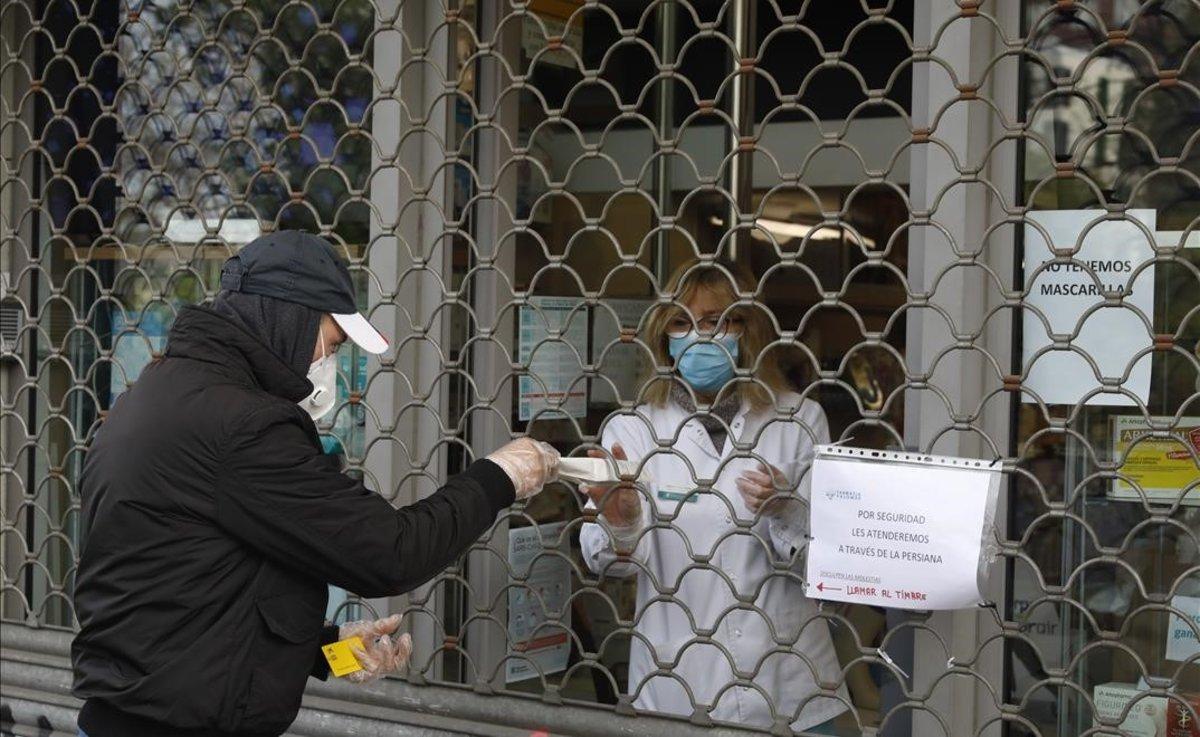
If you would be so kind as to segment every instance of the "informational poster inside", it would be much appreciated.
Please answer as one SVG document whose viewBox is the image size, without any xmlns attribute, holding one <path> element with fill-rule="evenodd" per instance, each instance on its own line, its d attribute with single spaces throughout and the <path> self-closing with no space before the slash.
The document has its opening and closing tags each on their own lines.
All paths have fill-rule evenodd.
<svg viewBox="0 0 1200 737">
<path fill-rule="evenodd" d="M 1182 662 L 1200 654 L 1200 641 L 1197 637 L 1197 631 L 1200 631 L 1200 596 L 1189 596 L 1177 595 L 1172 598 L 1170 603 L 1171 607 L 1184 615 L 1172 614 L 1167 634 L 1165 656 L 1167 660 Z"/>
<path fill-rule="evenodd" d="M 543 419 L 586 416 L 586 382 L 583 378 L 581 359 L 587 361 L 588 312 L 580 299 L 564 297 L 530 297 L 528 304 L 519 309 L 519 361 L 528 367 L 530 375 L 520 376 L 518 412 L 520 421 L 527 421 L 540 411 L 550 409 L 539 416 Z M 550 340 L 550 328 L 562 331 L 559 340 Z"/>
<path fill-rule="evenodd" d="M 555 544 L 565 546 L 567 542 L 558 543 L 567 522 L 557 522 L 509 530 L 508 559 L 514 585 L 508 591 L 508 627 L 509 653 L 520 653 L 525 658 L 509 658 L 506 662 L 506 683 L 512 683 L 564 670 L 567 664 L 571 643 L 567 633 L 571 620 L 568 602 L 571 591 L 571 569 L 568 559 L 553 553 Z"/>
<path fill-rule="evenodd" d="M 1024 235 L 1025 273 L 1031 280 L 1026 304 L 1037 309 L 1042 317 L 1030 309 L 1023 310 L 1024 361 L 1028 372 L 1025 385 L 1049 404 L 1075 404 L 1101 384 L 1088 357 L 1097 365 L 1101 377 L 1126 377 L 1121 387 L 1148 402 L 1152 362 L 1148 354 L 1129 366 L 1138 353 L 1152 346 L 1151 331 L 1133 307 L 1152 320 L 1154 303 L 1154 269 L 1152 265 L 1134 276 L 1135 270 L 1154 258 L 1153 241 L 1134 221 L 1139 221 L 1153 234 L 1157 218 L 1154 209 L 1127 210 L 1125 220 L 1103 221 L 1089 228 L 1104 213 L 1094 210 L 1029 211 Z M 1049 322 L 1049 332 L 1062 335 L 1078 333 L 1070 345 L 1081 352 L 1056 350 L 1034 357 L 1041 350 L 1054 344 L 1041 317 Z M 1127 395 L 1103 392 L 1087 399 L 1089 405 L 1135 406 L 1136 402 Z M 1039 268 L 1054 258 L 1053 249 L 1072 251 L 1073 262 L 1052 264 L 1038 272 Z M 1123 306 L 1089 310 L 1104 302 L 1106 293 L 1123 293 Z M 1049 235 L 1050 242 L 1033 223 L 1037 223 Z M 1023 401 L 1034 401 L 1030 395 L 1023 394 Z"/>
<path fill-rule="evenodd" d="M 591 404 L 616 404 L 619 399 L 632 400 L 637 399 L 641 383 L 647 377 L 651 360 L 644 345 L 636 342 L 620 343 L 622 331 L 634 332 L 653 304 L 652 300 L 638 299 L 605 299 L 602 306 L 594 308 L 592 339 L 592 360 L 598 364 L 600 372 L 608 381 L 598 380 L 592 382 Z"/>
<path fill-rule="evenodd" d="M 139 377 L 143 369 L 151 362 L 154 352 L 160 352 L 165 348 L 168 331 L 174 313 L 164 304 L 160 304 L 154 309 L 126 312 L 117 306 L 110 312 L 113 340 L 113 359 L 110 376 L 110 401 L 114 401 L 122 393 Z"/>
<path fill-rule="evenodd" d="M 946 610 L 972 607 L 982 602 L 982 571 L 986 569 L 984 539 L 994 539 L 992 528 L 1001 475 L 980 461 L 824 445 L 817 447 L 812 472 L 810 540 L 807 564 L 808 595 L 815 598 L 903 609 Z"/>
<path fill-rule="evenodd" d="M 1195 460 L 1200 454 L 1200 417 L 1182 417 L 1176 423 L 1174 417 L 1153 417 L 1153 421 L 1161 427 L 1174 423 L 1175 427 L 1169 431 L 1170 437 L 1151 437 L 1154 432 L 1141 415 L 1117 416 L 1112 419 L 1114 459 L 1125 459 L 1119 470 L 1123 478 L 1114 479 L 1108 498 L 1139 502 L 1145 498 L 1152 503 L 1171 504 L 1181 499 L 1184 505 L 1200 506 L 1200 468 Z"/>
<path fill-rule="evenodd" d="M 1110 725 L 1118 722 L 1122 733 L 1131 737 L 1161 737 L 1166 734 L 1166 716 L 1168 700 L 1164 697 L 1147 694 L 1148 689 L 1140 684 L 1131 684 L 1114 682 L 1095 686 L 1093 693 L 1095 708 L 1093 716 L 1093 727 L 1101 727 L 1102 719 Z"/>
<path fill-rule="evenodd" d="M 522 23 L 522 47 L 526 56 L 532 59 L 539 53 L 547 49 L 549 45 L 548 38 L 560 38 L 565 46 L 569 47 L 582 57 L 583 49 L 583 17 L 577 16 L 567 25 L 573 13 L 583 5 L 582 0 L 529 0 L 528 9 L 545 25 L 545 32 L 533 17 L 526 17 Z M 563 50 L 545 51 L 538 59 L 539 63 L 548 63 L 571 68 L 577 68 L 575 57 Z"/>
<path fill-rule="evenodd" d="M 337 356 L 338 371 L 337 384 L 337 403 L 334 411 L 317 423 L 323 434 L 327 432 L 336 439 L 339 452 L 354 458 L 362 458 L 365 448 L 365 425 L 366 411 L 363 405 L 349 402 L 352 391 L 361 395 L 365 392 L 368 369 L 367 355 L 357 348 L 343 349 Z"/>
</svg>

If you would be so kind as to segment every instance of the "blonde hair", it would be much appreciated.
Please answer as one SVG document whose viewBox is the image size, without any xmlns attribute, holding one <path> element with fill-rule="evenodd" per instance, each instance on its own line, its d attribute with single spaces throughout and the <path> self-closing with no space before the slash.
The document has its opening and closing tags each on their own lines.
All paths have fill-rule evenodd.
<svg viewBox="0 0 1200 737">
<path fill-rule="evenodd" d="M 734 385 L 742 400 L 757 408 L 770 406 L 781 391 L 788 391 L 788 385 L 776 357 L 763 355 L 766 348 L 778 335 L 762 304 L 742 302 L 741 293 L 754 293 L 757 284 L 747 269 L 724 260 L 705 264 L 693 259 L 677 268 L 669 279 L 667 291 L 673 299 L 670 304 L 657 305 L 645 325 L 642 338 L 653 354 L 656 366 L 671 366 L 674 362 L 669 353 L 668 325 L 680 314 L 688 314 L 685 305 L 701 290 L 709 291 L 733 306 L 725 312 L 725 318 L 740 317 L 743 323 L 743 329 L 738 345 L 738 368 L 751 368 L 759 362 L 750 382 L 740 382 Z M 643 399 L 653 405 L 664 406 L 669 400 L 671 385 L 679 377 L 663 378 L 654 376 L 644 389 Z"/>
</svg>

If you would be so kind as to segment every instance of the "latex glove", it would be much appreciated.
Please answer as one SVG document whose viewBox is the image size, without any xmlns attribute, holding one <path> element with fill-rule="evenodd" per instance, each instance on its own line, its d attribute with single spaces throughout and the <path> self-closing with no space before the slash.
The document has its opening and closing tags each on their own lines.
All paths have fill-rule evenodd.
<svg viewBox="0 0 1200 737">
<path fill-rule="evenodd" d="M 526 499 L 540 492 L 545 484 L 556 479 L 560 454 L 548 444 L 528 438 L 520 438 L 505 445 L 486 457 L 502 468 L 515 486 L 517 500 Z"/>
<path fill-rule="evenodd" d="M 787 491 L 790 486 L 788 479 L 780 470 L 760 461 L 758 470 L 745 470 L 736 480 L 736 486 L 747 508 L 754 513 L 761 511 L 766 515 L 776 515 L 784 510 L 789 500 Z"/>
<path fill-rule="evenodd" d="M 613 530 L 614 542 L 619 550 L 628 551 L 641 530 L 641 495 L 631 481 L 613 486 L 603 485 L 580 485 L 580 491 L 586 494 L 601 512 L 601 514 Z M 629 460 L 620 443 L 612 447 L 612 458 L 619 461 Z M 606 458 L 606 453 L 599 450 L 590 450 L 589 456 L 595 458 Z"/>
<path fill-rule="evenodd" d="M 339 640 L 355 637 L 359 637 L 365 646 L 362 650 L 352 645 L 351 650 L 363 669 L 347 675 L 345 679 L 357 685 L 377 680 L 404 667 L 407 663 L 412 651 L 412 641 L 410 635 L 405 633 L 395 638 L 395 633 L 401 622 L 401 615 L 393 615 L 384 619 L 349 622 L 339 627 Z"/>
</svg>

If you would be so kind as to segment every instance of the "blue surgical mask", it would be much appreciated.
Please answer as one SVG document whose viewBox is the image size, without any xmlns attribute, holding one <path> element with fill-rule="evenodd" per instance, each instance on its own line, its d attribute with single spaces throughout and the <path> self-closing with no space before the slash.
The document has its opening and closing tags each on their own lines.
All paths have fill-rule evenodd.
<svg viewBox="0 0 1200 737">
<path fill-rule="evenodd" d="M 683 378 L 694 390 L 705 393 L 713 393 L 719 389 L 735 375 L 735 363 L 738 357 L 738 336 L 729 334 L 715 339 L 711 342 L 702 342 L 694 330 L 686 335 L 678 337 L 669 336 L 669 354 L 675 359 L 676 367 Z"/>
</svg>

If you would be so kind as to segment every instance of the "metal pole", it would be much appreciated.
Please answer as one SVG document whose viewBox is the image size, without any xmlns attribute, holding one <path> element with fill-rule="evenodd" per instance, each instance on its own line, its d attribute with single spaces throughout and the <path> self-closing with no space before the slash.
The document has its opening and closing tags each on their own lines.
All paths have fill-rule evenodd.
<svg viewBox="0 0 1200 737">
<path fill-rule="evenodd" d="M 731 229 L 740 223 L 742 214 L 750 212 L 752 195 L 752 147 L 743 148 L 743 143 L 753 137 L 755 121 L 753 72 L 757 55 L 757 37 L 756 0 L 737 0 L 733 6 L 732 32 L 737 54 L 736 67 L 732 81 L 730 112 L 734 123 L 729 145 L 730 166 L 727 187 L 733 198 L 728 219 Z M 744 235 L 735 230 L 731 236 L 728 255 L 730 260 L 738 261 L 747 255 L 739 247 Z"/>
<path fill-rule="evenodd" d="M 674 0 L 667 0 L 658 7 L 658 53 L 662 66 L 673 65 L 677 54 L 676 31 L 678 9 Z M 674 118 L 674 71 L 671 76 L 659 82 L 657 112 L 657 133 L 660 144 L 675 135 Z M 656 160 L 654 179 L 656 204 L 660 218 L 673 207 L 671 199 L 671 158 L 660 154 Z M 669 275 L 669 234 L 660 230 L 657 234 L 653 270 L 661 284 Z"/>
</svg>

